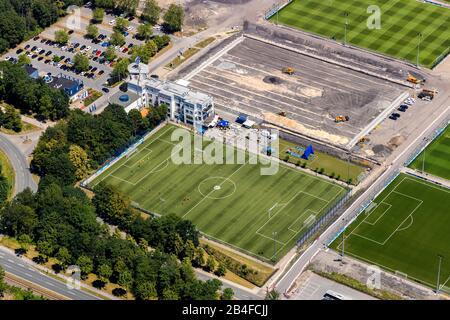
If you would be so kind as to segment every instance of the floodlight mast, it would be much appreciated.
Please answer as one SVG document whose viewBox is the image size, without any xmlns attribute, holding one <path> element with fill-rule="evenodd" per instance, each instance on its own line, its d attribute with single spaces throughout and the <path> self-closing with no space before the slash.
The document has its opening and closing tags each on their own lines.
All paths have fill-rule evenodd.
<svg viewBox="0 0 450 320">
<path fill-rule="evenodd" d="M 348 18 L 348 12 L 345 12 L 344 15 L 346 18 L 345 17 L 344 32 L 344 46 L 347 46 L 347 34 Z"/>
<path fill-rule="evenodd" d="M 439 263 L 438 264 L 437 282 L 436 289 L 436 294 L 439 294 L 440 288 L 439 289 L 440 281 L 440 277 L 441 265 L 443 257 L 442 255 L 438 254 Z"/>
</svg>

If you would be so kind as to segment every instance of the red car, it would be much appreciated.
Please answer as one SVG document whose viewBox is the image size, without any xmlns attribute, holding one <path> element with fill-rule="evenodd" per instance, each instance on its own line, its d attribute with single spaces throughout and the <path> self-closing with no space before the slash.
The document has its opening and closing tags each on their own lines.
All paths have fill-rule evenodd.
<svg viewBox="0 0 450 320">
<path fill-rule="evenodd" d="M 96 52 L 96 56 L 100 56 L 102 52 L 103 51 L 99 50 Z"/>
<path fill-rule="evenodd" d="M 128 48 L 126 47 L 121 51 L 124 53 L 128 52 Z"/>
</svg>

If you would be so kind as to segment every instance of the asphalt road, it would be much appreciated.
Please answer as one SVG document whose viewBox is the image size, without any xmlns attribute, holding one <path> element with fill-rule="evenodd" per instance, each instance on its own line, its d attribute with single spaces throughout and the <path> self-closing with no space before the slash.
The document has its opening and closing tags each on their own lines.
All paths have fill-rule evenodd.
<svg viewBox="0 0 450 320">
<path fill-rule="evenodd" d="M 9 159 L 12 165 L 15 172 L 15 185 L 13 195 L 19 193 L 28 187 L 33 191 L 37 191 L 37 185 L 32 178 L 31 174 L 29 170 L 29 166 L 25 157 L 20 151 L 4 134 L 0 134 L 0 149 L 4 151 Z"/>
<path fill-rule="evenodd" d="M 409 143 L 405 143 L 404 147 L 394 154 L 386 161 L 389 165 L 381 175 L 367 189 L 362 195 L 358 197 L 348 209 L 325 231 L 319 237 L 295 262 L 287 272 L 276 284 L 276 289 L 280 292 L 287 292 L 295 280 L 302 272 L 312 259 L 324 246 L 324 242 L 338 232 L 342 227 L 342 223 L 347 221 L 355 211 L 370 200 L 376 190 L 380 190 L 388 177 L 401 169 L 404 164 L 423 141 L 424 137 L 431 135 L 444 120 L 450 118 L 450 106 L 437 106 L 437 112 L 432 116 L 428 117 L 428 121 L 424 122 L 419 130 Z"/>
<path fill-rule="evenodd" d="M 101 298 L 80 290 L 74 289 L 69 289 L 65 283 L 43 274 L 24 259 L 20 258 L 9 252 L 1 248 L 0 249 L 0 264 L 6 272 L 13 274 L 15 276 L 37 285 L 72 300 L 101 300 Z"/>
</svg>

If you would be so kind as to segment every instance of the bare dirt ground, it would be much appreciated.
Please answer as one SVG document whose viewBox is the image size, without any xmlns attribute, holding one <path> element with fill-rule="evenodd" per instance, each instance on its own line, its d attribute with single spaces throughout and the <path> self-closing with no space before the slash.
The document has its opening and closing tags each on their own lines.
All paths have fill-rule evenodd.
<svg viewBox="0 0 450 320">
<path fill-rule="evenodd" d="M 335 65 L 307 56 L 252 39 L 246 38 L 243 42 L 234 47 L 189 80 L 193 88 L 213 95 L 217 109 L 237 113 L 242 112 L 269 122 L 336 145 L 344 146 L 398 97 L 404 92 L 404 88 L 399 85 Z M 293 67 L 296 71 L 292 76 L 282 73 L 283 67 Z M 348 116 L 350 120 L 344 123 L 335 123 L 335 116 Z M 278 112 L 286 112 L 286 117 L 277 116 Z"/>
</svg>

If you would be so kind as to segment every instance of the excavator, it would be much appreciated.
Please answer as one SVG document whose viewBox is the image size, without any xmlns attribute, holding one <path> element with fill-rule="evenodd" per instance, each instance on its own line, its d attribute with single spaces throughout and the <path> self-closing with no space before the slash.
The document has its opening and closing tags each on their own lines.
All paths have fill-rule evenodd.
<svg viewBox="0 0 450 320">
<path fill-rule="evenodd" d="M 425 82 L 425 79 L 418 79 L 415 77 L 411 75 L 409 75 L 406 80 L 409 82 L 413 83 L 414 84 L 421 84 Z"/>
<path fill-rule="evenodd" d="M 349 117 L 348 116 L 344 116 L 340 115 L 340 116 L 335 117 L 335 121 L 336 123 L 349 121 Z"/>
<path fill-rule="evenodd" d="M 282 70 L 282 72 L 289 75 L 293 75 L 295 73 L 295 69 L 291 67 L 284 67 Z"/>
</svg>

